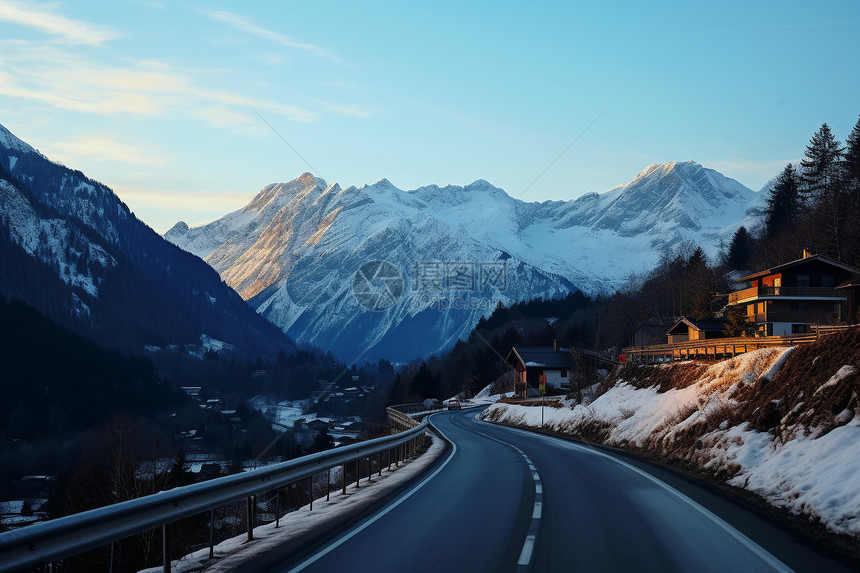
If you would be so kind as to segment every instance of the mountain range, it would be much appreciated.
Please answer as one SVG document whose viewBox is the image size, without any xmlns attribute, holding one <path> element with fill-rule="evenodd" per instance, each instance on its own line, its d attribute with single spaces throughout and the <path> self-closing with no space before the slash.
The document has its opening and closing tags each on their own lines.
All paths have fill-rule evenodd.
<svg viewBox="0 0 860 573">
<path fill-rule="evenodd" d="M 528 202 L 515 198 L 482 179 L 465 186 L 427 186 L 405 192 L 384 179 L 372 185 L 342 188 L 306 173 L 291 182 L 268 185 L 244 208 L 195 229 L 180 221 L 165 234 L 166 239 L 207 261 L 219 275 L 260 313 L 297 340 L 330 349 L 349 362 L 382 357 L 402 361 L 444 350 L 469 333 L 480 317 L 489 315 L 495 306 L 539 297 L 554 298 L 579 289 L 591 294 L 612 292 L 632 273 L 650 270 L 664 253 L 689 240 L 703 247 L 711 256 L 743 221 L 759 195 L 734 180 L 691 161 L 649 166 L 632 181 L 601 194 L 591 193 L 569 201 Z"/>
<path fill-rule="evenodd" d="M 171 244 L 134 216 L 126 205 L 108 187 L 78 172 L 53 162 L 0 125 L 0 261 L 4 266 L 0 278 L 0 295 L 21 299 L 59 323 L 108 347 L 139 354 L 154 347 L 189 345 L 201 350 L 231 347 L 248 356 L 275 356 L 281 349 L 288 352 L 296 346 L 284 333 L 259 315 L 203 261 Z"/>
</svg>

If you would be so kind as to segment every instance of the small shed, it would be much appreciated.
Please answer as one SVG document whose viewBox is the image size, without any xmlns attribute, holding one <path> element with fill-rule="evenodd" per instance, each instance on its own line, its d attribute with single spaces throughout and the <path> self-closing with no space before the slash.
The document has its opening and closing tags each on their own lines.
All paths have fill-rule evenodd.
<svg viewBox="0 0 860 573">
<path fill-rule="evenodd" d="M 674 326 L 677 322 L 676 318 L 664 320 L 656 319 L 640 324 L 631 336 L 630 346 L 651 346 L 666 343 L 666 333 L 668 329 Z"/>
<path fill-rule="evenodd" d="M 725 322 L 721 319 L 717 319 L 713 318 L 696 321 L 684 317 L 679 320 L 665 333 L 668 338 L 668 344 L 725 337 Z"/>
</svg>

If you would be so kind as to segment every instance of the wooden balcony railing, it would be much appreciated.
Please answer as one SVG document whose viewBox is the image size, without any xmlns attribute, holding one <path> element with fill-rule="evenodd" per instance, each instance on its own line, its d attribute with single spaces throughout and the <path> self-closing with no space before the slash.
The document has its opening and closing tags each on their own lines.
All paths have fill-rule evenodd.
<svg viewBox="0 0 860 573">
<path fill-rule="evenodd" d="M 774 287 L 760 286 L 741 290 L 729 294 L 729 304 L 734 304 L 742 300 L 753 299 L 759 297 L 820 297 L 841 299 L 845 298 L 844 294 L 837 292 L 836 289 L 829 287 Z"/>
</svg>

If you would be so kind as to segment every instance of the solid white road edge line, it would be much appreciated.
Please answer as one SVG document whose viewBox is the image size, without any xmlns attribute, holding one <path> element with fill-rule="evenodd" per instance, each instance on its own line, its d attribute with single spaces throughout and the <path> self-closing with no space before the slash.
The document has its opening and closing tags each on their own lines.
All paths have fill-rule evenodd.
<svg viewBox="0 0 860 573">
<path fill-rule="evenodd" d="M 360 525 L 345 534 L 334 542 L 296 566 L 290 569 L 288 573 L 294 573 L 302 570 L 323 557 L 386 515 L 419 490 L 443 470 L 451 460 L 457 451 L 457 446 L 445 436 L 443 432 L 434 426 L 434 429 L 440 433 L 452 446 L 452 451 L 446 460 L 430 475 L 397 500 L 376 514 Z"/>
</svg>

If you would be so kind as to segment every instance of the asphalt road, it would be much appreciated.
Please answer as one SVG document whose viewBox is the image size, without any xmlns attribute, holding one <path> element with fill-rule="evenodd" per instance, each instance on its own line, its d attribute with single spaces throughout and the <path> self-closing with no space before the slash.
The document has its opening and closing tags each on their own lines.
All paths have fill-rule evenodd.
<svg viewBox="0 0 860 573">
<path fill-rule="evenodd" d="M 377 512 L 326 542 L 278 565 L 273 571 L 345 572 L 352 571 L 394 572 L 453 571 L 686 571 L 697 572 L 784 571 L 846 571 L 840 565 L 800 545 L 786 533 L 754 515 L 701 488 L 646 464 L 568 441 L 478 421 L 474 410 L 433 415 L 432 422 L 455 446 L 434 468 Z"/>
</svg>

